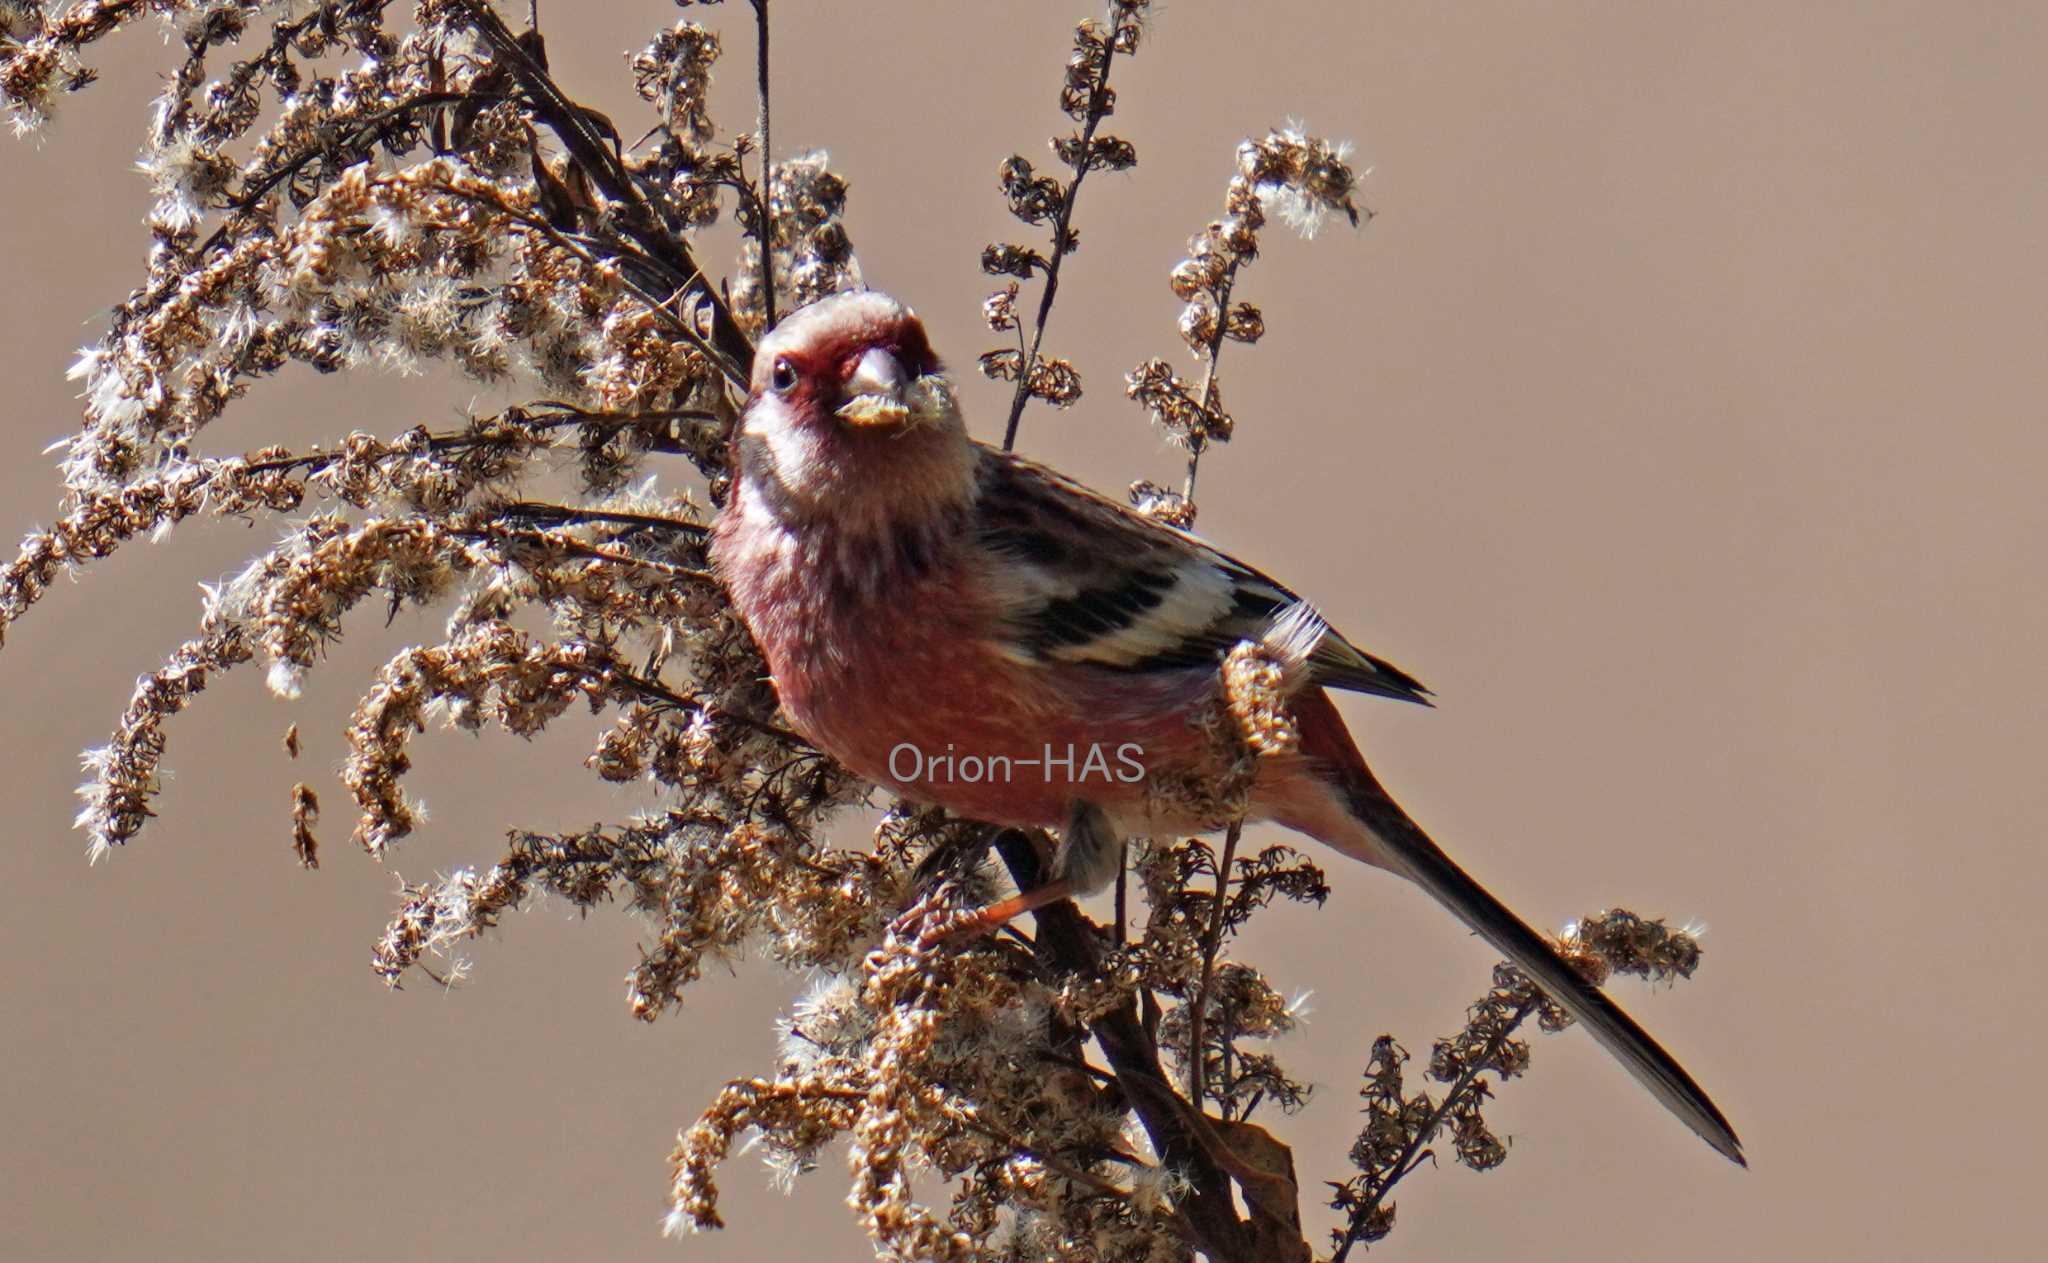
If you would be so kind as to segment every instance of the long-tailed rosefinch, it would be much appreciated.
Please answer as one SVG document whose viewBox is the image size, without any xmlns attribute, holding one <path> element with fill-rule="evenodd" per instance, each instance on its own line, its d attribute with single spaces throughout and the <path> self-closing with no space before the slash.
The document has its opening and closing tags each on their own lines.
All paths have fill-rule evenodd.
<svg viewBox="0 0 2048 1263">
<path fill-rule="evenodd" d="M 737 476 L 715 532 L 713 560 L 766 657 L 783 706 L 800 732 L 860 775 L 910 798 L 995 824 L 1064 829 L 1056 883 L 1011 903 L 1012 913 L 1055 895 L 1098 888 L 1118 870 L 1124 836 L 1214 831 L 1237 819 L 1272 820 L 1419 885 L 1521 968 L 1713 1148 L 1741 1163 L 1740 1142 L 1722 1114 L 1677 1062 L 1541 937 L 1454 863 L 1388 795 L 1363 760 L 1325 689 L 1338 688 L 1421 702 L 1426 692 L 1408 674 L 1346 642 L 1282 585 L 1187 534 L 1147 519 L 1042 467 L 972 441 L 918 318 L 887 295 L 864 292 L 835 296 L 794 313 L 759 345 L 747 409 L 736 434 Z"/>
</svg>

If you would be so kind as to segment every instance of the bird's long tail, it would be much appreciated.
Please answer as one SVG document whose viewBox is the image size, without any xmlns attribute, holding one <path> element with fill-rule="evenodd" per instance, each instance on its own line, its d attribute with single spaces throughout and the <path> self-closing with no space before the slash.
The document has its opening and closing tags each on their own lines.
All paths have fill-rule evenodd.
<svg viewBox="0 0 2048 1263">
<path fill-rule="evenodd" d="M 1293 703 L 1304 752 L 1320 762 L 1319 772 L 1331 782 L 1345 811 L 1300 825 L 1333 848 L 1411 878 L 1517 966 L 1585 1028 L 1673 1113 L 1723 1156 L 1745 1167 L 1740 1140 L 1721 1111 L 1676 1060 L 1627 1014 L 1559 955 L 1555 948 L 1450 859 L 1384 790 L 1357 750 L 1334 705 L 1321 690 L 1308 690 Z"/>
</svg>

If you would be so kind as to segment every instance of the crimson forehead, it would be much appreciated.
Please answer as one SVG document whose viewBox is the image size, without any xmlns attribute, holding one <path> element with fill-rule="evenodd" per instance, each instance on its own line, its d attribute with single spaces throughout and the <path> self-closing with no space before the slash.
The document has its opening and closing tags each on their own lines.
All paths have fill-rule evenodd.
<svg viewBox="0 0 2048 1263">
<path fill-rule="evenodd" d="M 877 347 L 891 351 L 913 376 L 938 371 L 939 364 L 920 321 L 907 313 L 897 317 L 863 321 L 825 333 L 790 348 L 792 357 L 818 364 L 834 365 L 843 377 L 850 374 L 862 353 Z"/>
</svg>

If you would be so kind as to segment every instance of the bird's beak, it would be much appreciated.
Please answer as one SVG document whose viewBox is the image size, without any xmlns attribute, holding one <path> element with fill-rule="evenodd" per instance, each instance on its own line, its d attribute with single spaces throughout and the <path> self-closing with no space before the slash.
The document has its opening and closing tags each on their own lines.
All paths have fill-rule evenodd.
<svg viewBox="0 0 2048 1263">
<path fill-rule="evenodd" d="M 844 386 L 847 401 L 838 409 L 837 415 L 849 424 L 858 427 L 891 428 L 902 426 L 910 419 L 911 410 L 906 401 L 907 376 L 901 363 L 893 353 L 883 347 L 872 347 L 864 352 Z"/>
<path fill-rule="evenodd" d="M 862 356 L 845 386 L 848 396 L 875 394 L 900 399 L 907 379 L 903 366 L 893 353 L 882 347 L 870 347 Z"/>
</svg>

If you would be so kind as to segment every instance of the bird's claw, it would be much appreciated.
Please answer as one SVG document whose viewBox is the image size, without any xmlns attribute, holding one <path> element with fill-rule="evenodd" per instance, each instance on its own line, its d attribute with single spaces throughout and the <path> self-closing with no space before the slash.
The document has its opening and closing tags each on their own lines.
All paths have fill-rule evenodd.
<svg viewBox="0 0 2048 1263">
<path fill-rule="evenodd" d="M 986 920 L 986 909 L 947 907 L 934 897 L 928 896 L 917 901 L 897 916 L 890 926 L 891 938 L 913 940 L 918 951 L 929 950 L 947 942 L 964 942 L 998 928 L 1002 922 Z"/>
</svg>

